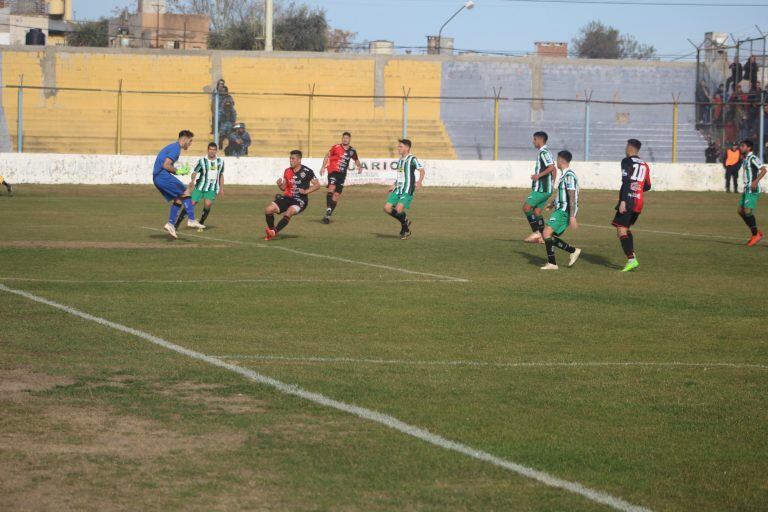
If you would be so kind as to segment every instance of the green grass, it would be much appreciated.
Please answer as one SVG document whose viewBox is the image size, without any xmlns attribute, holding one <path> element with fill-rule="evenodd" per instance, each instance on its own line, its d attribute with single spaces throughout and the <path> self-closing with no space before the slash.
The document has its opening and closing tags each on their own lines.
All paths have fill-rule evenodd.
<svg viewBox="0 0 768 512">
<path fill-rule="evenodd" d="M 422 189 L 413 203 L 413 239 L 400 242 L 396 222 L 380 212 L 386 190 L 374 187 L 350 187 L 329 227 L 320 223 L 325 197 L 316 194 L 307 212 L 291 221 L 284 238 L 263 247 L 263 206 L 275 192 L 267 187 L 230 187 L 212 212 L 207 233 L 170 242 L 159 229 L 168 210 L 151 187 L 18 186 L 16 198 L 0 197 L 0 283 L 79 309 L 349 403 L 374 409 L 451 439 L 654 510 L 764 510 L 768 499 L 768 367 L 768 350 L 764 316 L 767 246 L 745 247 L 748 231 L 736 214 L 736 195 L 652 192 L 635 233 L 639 271 L 622 275 L 623 255 L 610 225 L 616 193 L 583 191 L 579 228 L 563 237 L 585 251 L 575 268 L 565 268 L 566 254 L 558 252 L 561 271 L 543 274 L 544 248 L 519 242 L 530 232 L 520 210 L 525 190 Z M 11 294 L 0 292 L 0 509 L 289 510 L 474 510 L 571 511 L 606 510 L 603 506 L 366 421 L 295 398 L 132 337 Z M 499 366 L 421 364 L 440 361 L 495 363 L 692 363 L 688 366 L 650 365 Z M 468 280 L 451 281 L 283 251 L 279 247 Z M 388 360 L 392 363 L 320 361 L 311 358 Z"/>
</svg>

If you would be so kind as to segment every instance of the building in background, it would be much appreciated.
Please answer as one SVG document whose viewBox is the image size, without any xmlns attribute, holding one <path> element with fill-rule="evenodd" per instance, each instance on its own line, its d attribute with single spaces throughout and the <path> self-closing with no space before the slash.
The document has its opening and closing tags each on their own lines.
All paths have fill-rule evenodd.
<svg viewBox="0 0 768 512">
<path fill-rule="evenodd" d="M 210 23 L 210 17 L 203 15 L 189 15 L 169 13 L 167 9 L 166 0 L 138 0 L 138 8 L 135 14 L 127 13 L 118 18 L 111 20 L 109 24 L 110 46 L 115 47 L 186 49 L 207 49 Z"/>
<path fill-rule="evenodd" d="M 32 31 L 34 44 L 59 45 L 66 45 L 66 33 L 70 30 L 69 23 L 72 19 L 72 0 L 0 0 L 0 44 L 7 45 L 22 45 L 27 44 L 28 34 Z"/>
<path fill-rule="evenodd" d="M 546 57 L 556 57 L 567 58 L 568 54 L 568 44 L 565 42 L 535 42 L 536 51 L 536 55 Z"/>
</svg>

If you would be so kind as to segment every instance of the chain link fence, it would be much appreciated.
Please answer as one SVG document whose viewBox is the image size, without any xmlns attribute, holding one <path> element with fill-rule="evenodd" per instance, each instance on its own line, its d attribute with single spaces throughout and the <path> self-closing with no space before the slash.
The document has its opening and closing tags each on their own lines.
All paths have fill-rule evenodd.
<svg viewBox="0 0 768 512">
<path fill-rule="evenodd" d="M 22 152 L 129 154 L 154 154 L 181 129 L 191 129 L 199 140 L 219 141 L 227 150 L 237 123 L 244 123 L 252 141 L 247 156 L 282 157 L 291 149 L 301 149 L 307 156 L 322 157 L 344 130 L 353 132 L 353 143 L 361 155 L 379 158 L 394 156 L 398 137 L 413 138 L 415 151 L 424 158 L 482 160 L 530 159 L 532 133 L 541 129 L 550 133 L 550 148 L 571 150 L 578 160 L 614 160 L 622 157 L 627 138 L 637 138 L 644 142 L 643 154 L 651 162 L 704 162 L 709 127 L 718 127 L 725 137 L 751 135 L 763 118 L 752 105 L 732 104 L 723 107 L 711 106 L 711 121 L 705 125 L 696 121 L 700 110 L 694 102 L 672 101 L 652 103 L 626 102 L 596 99 L 588 90 L 581 99 L 536 98 L 507 96 L 498 88 L 492 96 L 442 97 L 410 96 L 405 88 L 402 93 L 377 96 L 318 94 L 310 84 L 306 93 L 265 93 L 232 91 L 228 94 L 185 91 L 152 91 L 124 89 L 119 81 L 114 89 L 99 89 L 29 86 L 21 82 L 3 87 L 3 109 L 7 125 L 6 150 Z M 736 124 L 735 119 L 749 120 Z"/>
</svg>

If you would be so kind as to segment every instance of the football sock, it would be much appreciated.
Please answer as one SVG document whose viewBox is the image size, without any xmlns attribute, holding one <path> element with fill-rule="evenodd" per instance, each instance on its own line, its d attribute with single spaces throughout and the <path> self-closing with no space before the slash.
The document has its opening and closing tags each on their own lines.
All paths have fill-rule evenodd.
<svg viewBox="0 0 768 512">
<path fill-rule="evenodd" d="M 539 231 L 538 224 L 537 216 L 532 211 L 528 213 L 527 212 L 526 217 L 533 232 Z"/>
<path fill-rule="evenodd" d="M 567 243 L 555 235 L 553 238 L 554 244 L 557 247 L 569 253 L 573 253 L 575 252 L 575 248 L 571 246 Z"/>
<path fill-rule="evenodd" d="M 266 214 L 265 216 L 267 225 L 269 229 L 275 229 L 274 220 L 274 215 L 272 214 Z"/>
<path fill-rule="evenodd" d="M 548 260 L 550 264 L 556 265 L 556 259 L 554 251 L 553 238 L 544 238 Z"/>
<path fill-rule="evenodd" d="M 745 222 L 750 229 L 751 232 L 753 236 L 757 234 L 758 230 L 757 228 L 755 216 L 750 214 L 751 215 L 745 215 L 744 218 Z"/>
<path fill-rule="evenodd" d="M 201 217 L 200 222 L 202 224 L 204 224 L 207 218 L 210 213 L 210 208 L 204 208 L 203 213 Z"/>
<path fill-rule="evenodd" d="M 8 192 L 10 193 L 11 189 L 12 189 L 11 185 L 7 181 L 3 181 L 3 184 Z"/>
<path fill-rule="evenodd" d="M 332 197 L 333 199 L 333 194 L 332 192 L 328 192 L 326 195 L 326 202 L 327 208 L 331 209 L 332 211 L 333 207 L 333 202 Z"/>
<path fill-rule="evenodd" d="M 628 259 L 633 259 L 634 257 L 633 242 L 632 238 L 628 235 L 622 235 L 620 239 L 621 246 L 625 253 Z"/>
<path fill-rule="evenodd" d="M 187 197 L 183 199 L 183 204 L 187 214 L 189 221 L 195 221 L 194 206 L 194 205 L 191 199 Z"/>
<path fill-rule="evenodd" d="M 330 207 L 332 212 L 335 211 L 336 206 L 337 208 L 338 203 L 337 201 L 333 201 L 331 198 L 331 203 Z"/>
<path fill-rule="evenodd" d="M 402 228 L 404 231 L 408 229 L 407 223 L 407 219 L 405 211 L 398 213 L 395 210 L 395 215 L 393 215 L 396 219 L 400 221 Z"/>
<path fill-rule="evenodd" d="M 287 226 L 290 221 L 290 218 L 284 216 L 279 222 L 276 227 L 274 231 L 279 232 Z"/>
<path fill-rule="evenodd" d="M 539 216 L 537 218 L 537 228 L 536 230 L 543 234 L 545 224 L 544 219 L 543 217 Z"/>
<path fill-rule="evenodd" d="M 177 205 L 178 210 L 178 214 L 176 220 L 174 224 L 177 229 L 178 229 L 183 220 L 186 215 L 186 211 L 179 206 Z"/>
<path fill-rule="evenodd" d="M 173 202 L 171 205 L 169 217 L 169 222 L 170 224 L 178 226 L 178 224 L 176 224 L 177 220 L 180 216 L 180 206 Z"/>
</svg>

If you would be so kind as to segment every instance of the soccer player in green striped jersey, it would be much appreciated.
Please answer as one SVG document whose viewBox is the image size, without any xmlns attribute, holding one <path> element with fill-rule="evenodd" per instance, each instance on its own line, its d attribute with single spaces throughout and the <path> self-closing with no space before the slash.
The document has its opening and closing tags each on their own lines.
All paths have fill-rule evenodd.
<svg viewBox="0 0 768 512">
<path fill-rule="evenodd" d="M 407 218 L 405 210 L 409 209 L 416 188 L 422 187 L 425 171 L 423 166 L 415 156 L 411 154 L 412 142 L 408 139 L 400 139 L 398 146 L 399 159 L 397 173 L 397 179 L 389 190 L 390 194 L 384 206 L 384 211 L 401 223 L 400 239 L 405 240 L 411 237 L 410 227 L 411 223 Z M 419 176 L 417 181 L 416 175 L 418 171 Z"/>
<path fill-rule="evenodd" d="M 542 211 L 552 193 L 554 181 L 556 177 L 556 165 L 551 153 L 546 146 L 549 137 L 546 132 L 538 131 L 533 134 L 533 144 L 538 151 L 534 172 L 531 176 L 532 183 L 530 195 L 526 199 L 523 205 L 523 211 L 533 233 L 524 241 L 528 243 L 543 243 L 544 220 L 542 215 Z"/>
<path fill-rule="evenodd" d="M 553 212 L 543 232 L 544 241 L 548 258 L 548 262 L 541 270 L 558 270 L 554 249 L 558 247 L 570 254 L 569 268 L 575 264 L 581 253 L 581 249 L 575 248 L 564 241 L 559 237 L 570 227 L 577 229 L 578 225 L 576 218 L 578 211 L 579 189 L 578 178 L 570 166 L 572 155 L 569 151 L 559 151 L 557 158 L 557 167 L 562 173 L 561 177 L 557 184 L 556 198 L 545 208 Z"/>
<path fill-rule="evenodd" d="M 223 197 L 224 175 L 224 160 L 217 156 L 218 146 L 214 141 L 208 144 L 207 155 L 199 160 L 192 173 L 189 187 L 193 204 L 196 205 L 202 201 L 204 208 L 200 221 L 203 225 L 208 217 L 214 201 L 219 196 Z M 184 216 L 182 210 L 176 222 L 176 228 L 177 230 Z"/>
<path fill-rule="evenodd" d="M 751 231 L 752 235 L 747 244 L 750 247 L 756 245 L 763 237 L 762 232 L 758 229 L 754 213 L 760 194 L 760 180 L 765 176 L 767 168 L 761 161 L 759 157 L 753 153 L 754 143 L 750 140 L 743 140 L 740 145 L 740 150 L 744 158 L 742 163 L 743 175 L 743 191 L 737 211 Z"/>
</svg>

